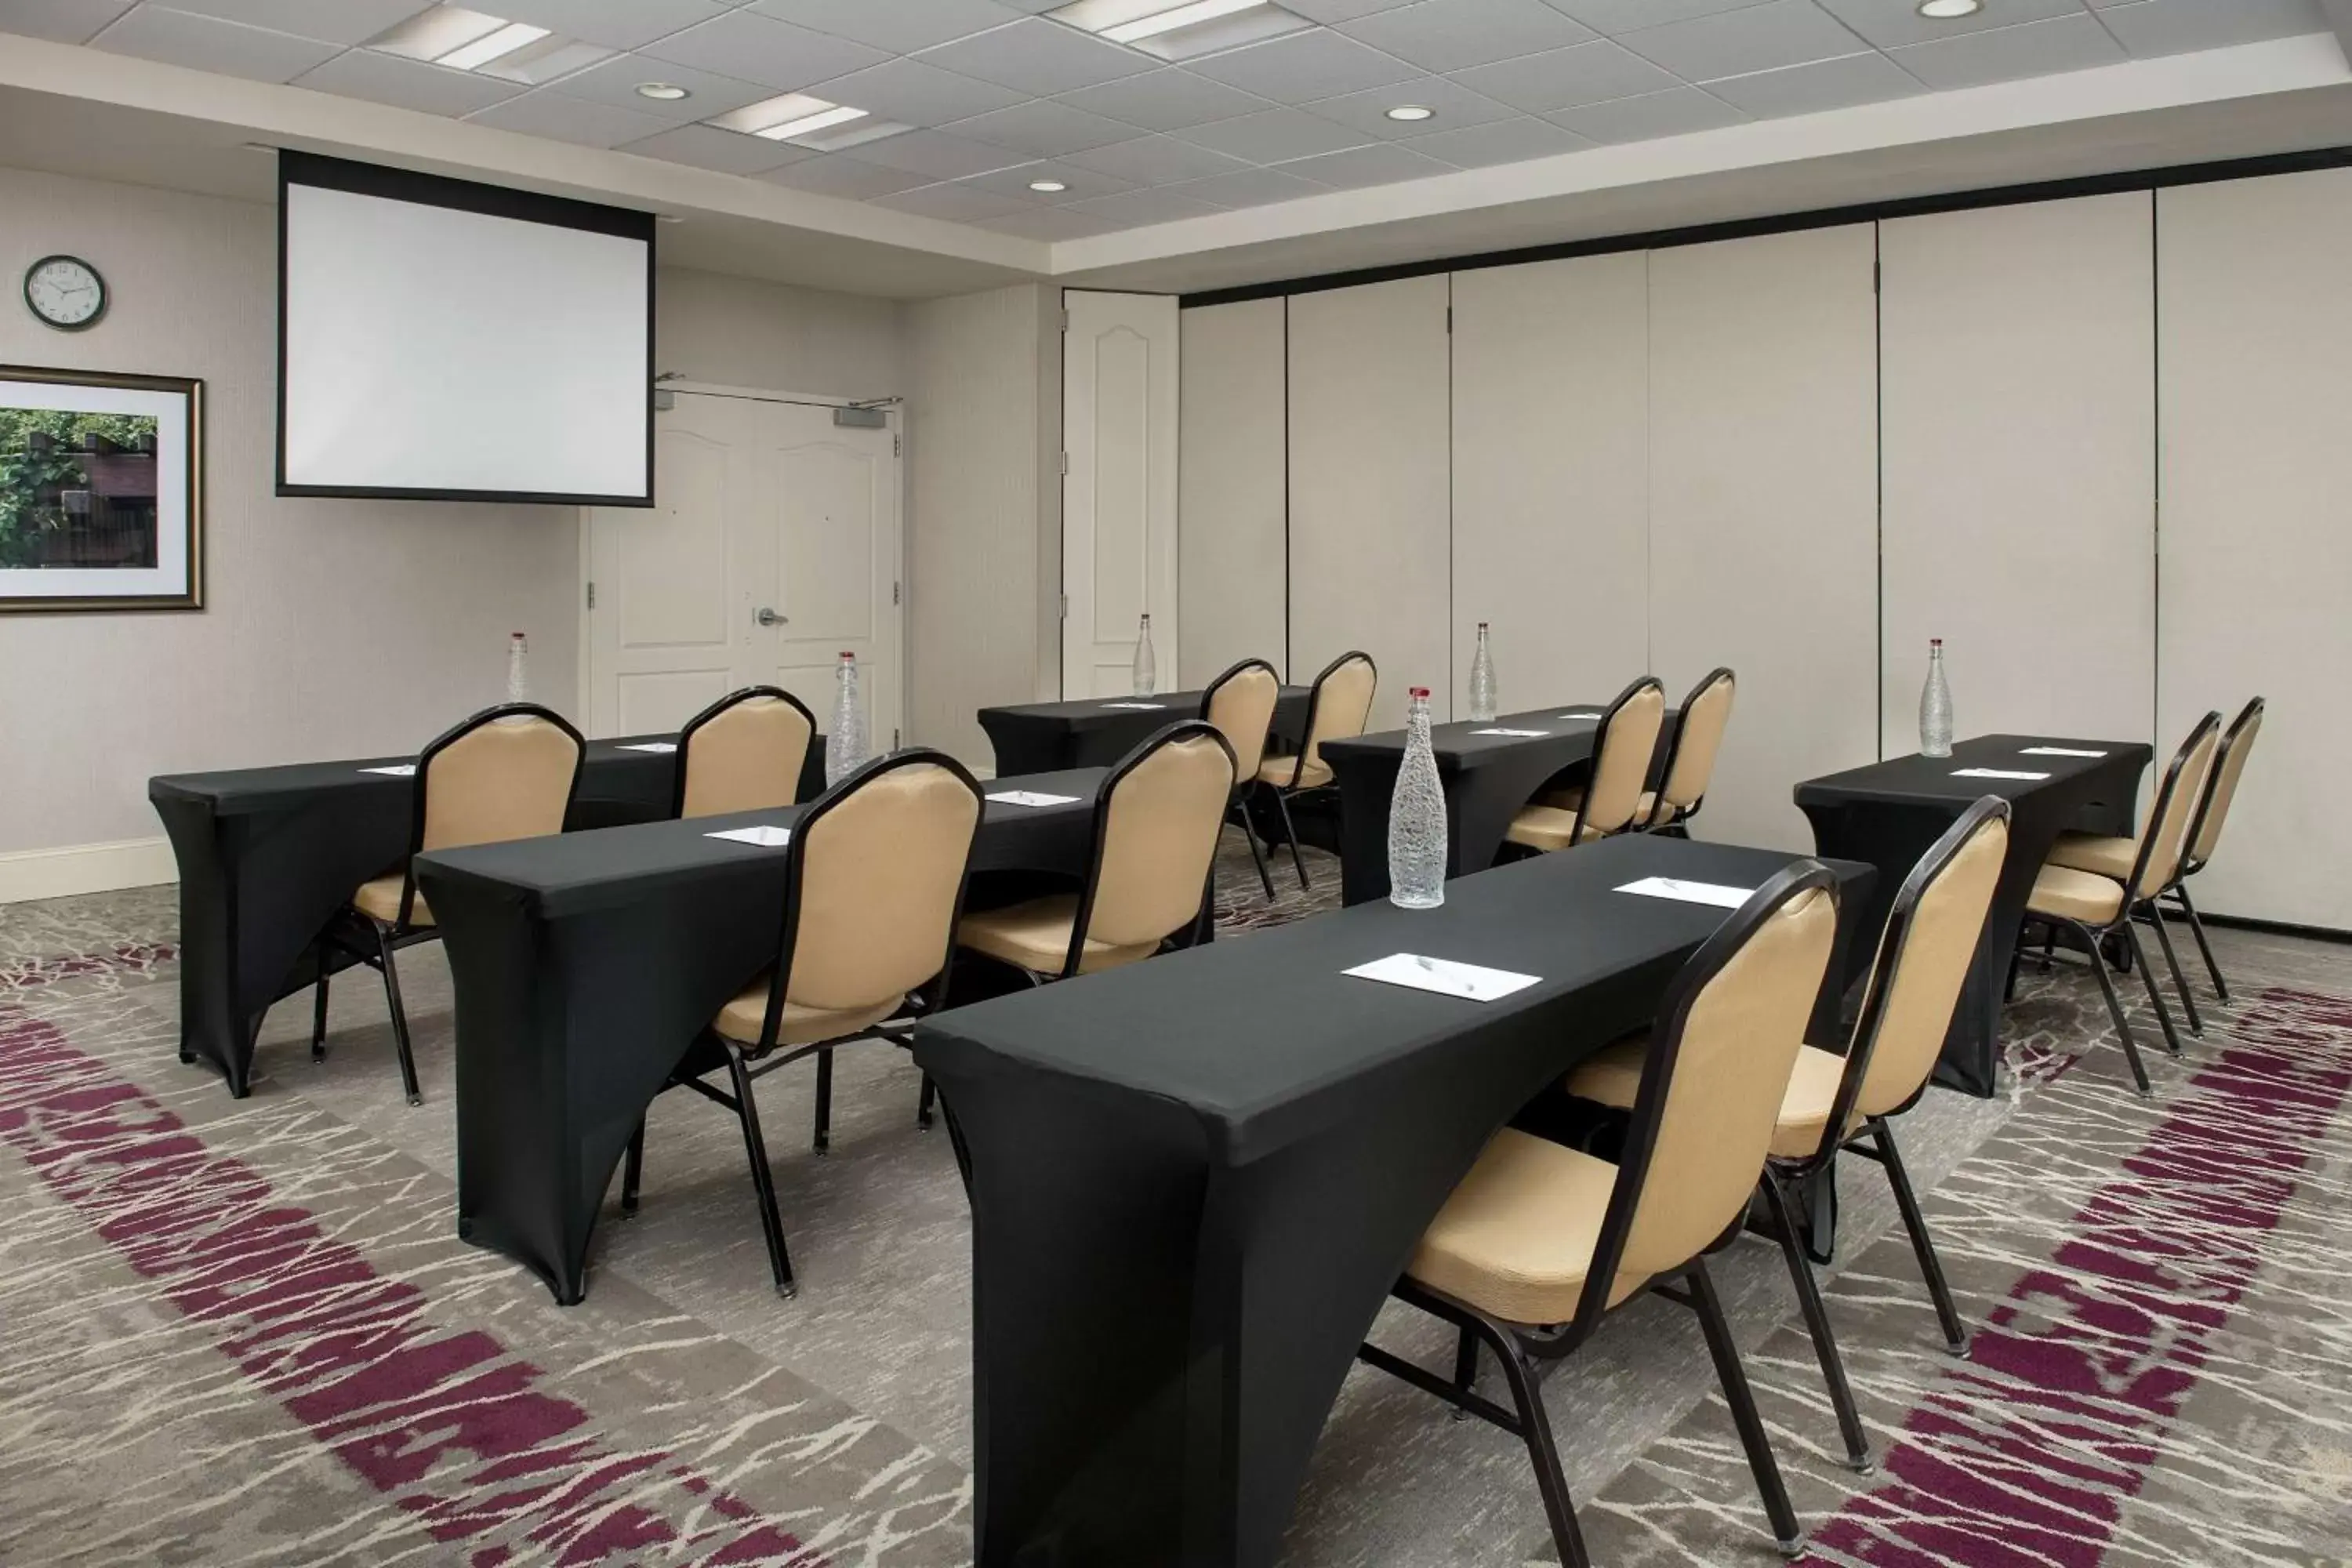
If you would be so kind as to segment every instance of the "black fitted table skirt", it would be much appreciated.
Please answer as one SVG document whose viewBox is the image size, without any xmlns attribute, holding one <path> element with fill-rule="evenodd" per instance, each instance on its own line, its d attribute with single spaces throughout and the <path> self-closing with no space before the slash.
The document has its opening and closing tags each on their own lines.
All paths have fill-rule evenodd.
<svg viewBox="0 0 2352 1568">
<path fill-rule="evenodd" d="M 247 1091 L 255 1038 L 269 1005 L 315 981 L 311 950 L 319 933 L 362 883 L 397 868 L 411 846 L 415 781 L 363 771 L 414 760 L 387 757 L 153 777 L 149 795 L 173 847 L 180 876 L 182 1058 L 210 1062 L 222 1071 L 234 1096 Z M 674 737 L 653 735 L 590 742 L 567 829 L 592 828 L 667 816 L 674 795 L 676 755 L 625 749 Z M 809 799 L 823 787 L 822 742 L 812 745 L 799 798 Z"/>
<path fill-rule="evenodd" d="M 1569 703 L 1486 721 L 1465 721 L 1432 727 L 1433 749 L 1446 800 L 1449 839 L 1447 876 L 1458 878 L 1493 866 L 1514 816 L 1553 779 L 1589 769 L 1597 725 L 1604 705 Z M 1386 898 L 1390 891 L 1387 859 L 1388 817 L 1407 732 L 1396 731 L 1326 742 L 1320 752 L 1333 769 L 1340 800 L 1338 851 L 1342 856 L 1342 901 L 1350 905 Z M 1670 710 L 1661 730 L 1653 773 L 1669 747 L 1677 715 Z M 1475 731 L 1499 728 L 1544 731 L 1541 736 L 1480 735 Z"/>
<path fill-rule="evenodd" d="M 976 717 L 993 746 L 998 778 L 1085 767 L 1107 767 L 1166 725 L 1199 716 L 1203 692 L 1197 689 L 1159 695 L 1150 699 L 1111 698 L 980 709 Z M 1295 748 L 1303 731 L 1309 689 L 1305 687 L 1282 688 L 1272 726 L 1274 738 Z M 1159 705 L 1150 709 L 1122 708 L 1106 704 L 1146 700 Z"/>
<path fill-rule="evenodd" d="M 1253 936 L 944 1013 L 919 1027 L 916 1059 L 937 1079 L 968 1164 L 974 1226 L 976 1563 L 988 1568 L 1257 1568 L 1273 1563 L 1312 1447 L 1355 1352 L 1421 1234 L 1492 1134 L 1587 1055 L 1652 1019 L 1670 978 L 1729 911 L 1612 891 L 1654 873 L 1755 888 L 1798 857 L 1642 835 L 1534 858 L 1456 881 L 1433 912 L 1369 903 Z M 1402 951 L 1542 976 L 1538 985 L 1485 1005 L 1349 977 L 1343 970 Z M 1848 909 L 1867 903 L 1869 867 L 1837 864 Z"/>
<path fill-rule="evenodd" d="M 1819 853 L 1869 862 L 1881 871 L 1869 914 L 1871 931 L 1879 929 L 1906 875 L 1972 802 L 1989 794 L 2009 800 L 2012 809 L 2009 850 L 1973 964 L 1952 1018 L 1936 1079 L 1981 1098 L 1993 1094 L 2007 972 L 2032 884 L 2061 833 L 2071 829 L 2128 837 L 2133 830 L 2138 785 L 2153 752 L 2147 743 L 2005 735 L 1980 736 L 1955 743 L 1950 758 L 1901 757 L 1800 784 L 1794 799 L 1811 822 Z M 2044 780 L 2008 780 L 1956 776 L 1969 768 L 2049 773 Z M 2027 755 L 2036 746 L 2105 752 L 2099 757 Z"/>
<path fill-rule="evenodd" d="M 459 1235 L 525 1263 L 568 1305 L 583 1299 L 589 1238 L 613 1172 L 641 1117 L 697 1037 L 725 1003 L 775 961 L 784 895 L 783 850 L 709 837 L 711 832 L 753 825 L 790 826 L 799 807 L 451 849 L 418 857 L 417 880 L 438 921 L 454 984 Z M 987 787 L 1071 795 L 1073 803 L 1039 808 L 988 803 L 972 860 L 974 873 L 1034 871 L 1082 876 L 1091 853 L 1094 803 L 1103 769 L 1000 780 Z"/>
</svg>

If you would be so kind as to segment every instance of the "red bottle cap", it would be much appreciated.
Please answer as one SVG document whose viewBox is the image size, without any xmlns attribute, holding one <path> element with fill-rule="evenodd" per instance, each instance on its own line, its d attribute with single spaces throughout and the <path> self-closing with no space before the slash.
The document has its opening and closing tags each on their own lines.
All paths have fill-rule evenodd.
<svg viewBox="0 0 2352 1568">
<path fill-rule="evenodd" d="M 1416 699 L 1427 699 L 1430 695 L 1430 689 L 1416 687 L 1409 688 L 1409 697 Z"/>
</svg>

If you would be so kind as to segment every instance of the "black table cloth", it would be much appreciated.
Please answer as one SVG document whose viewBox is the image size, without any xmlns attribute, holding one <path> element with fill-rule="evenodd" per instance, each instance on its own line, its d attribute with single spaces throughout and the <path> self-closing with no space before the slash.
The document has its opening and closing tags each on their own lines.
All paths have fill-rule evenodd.
<svg viewBox="0 0 2352 1568">
<path fill-rule="evenodd" d="M 583 1299 L 587 1248 L 604 1193 L 635 1125 L 688 1047 L 729 999 L 775 960 L 784 894 L 784 851 L 708 837 L 712 832 L 752 825 L 790 826 L 799 807 L 630 826 L 436 852 L 417 858 L 417 879 L 442 932 L 455 990 L 459 1234 L 525 1263 L 567 1304 Z M 1038 808 L 988 802 L 971 862 L 976 873 L 1023 870 L 1082 875 L 1092 852 L 1092 817 L 1103 769 L 999 780 L 986 788 L 1073 795 L 1073 803 Z"/>
<path fill-rule="evenodd" d="M 1494 864 L 1514 816 L 1556 776 L 1590 766 L 1597 724 L 1605 705 L 1569 703 L 1485 721 L 1466 721 L 1432 727 L 1432 742 L 1447 807 L 1449 878 L 1478 872 Z M 1387 818 L 1407 733 L 1395 731 L 1325 742 L 1320 752 L 1333 769 L 1340 800 L 1338 849 L 1342 860 L 1342 901 L 1350 905 L 1388 897 Z M 1668 749 L 1678 715 L 1670 709 L 1662 726 L 1653 773 Z M 1476 733 L 1496 729 L 1540 730 L 1542 736 L 1513 736 Z"/>
<path fill-rule="evenodd" d="M 1168 724 L 1199 716 L 1203 693 L 1196 689 L 1149 698 L 1108 698 L 979 709 L 977 719 L 993 746 L 996 774 L 999 778 L 1085 767 L 1107 767 Z M 1280 691 L 1271 731 L 1276 739 L 1295 748 L 1303 731 L 1309 689 L 1286 686 Z M 1109 705 L 1139 700 L 1160 705 L 1150 710 Z"/>
<path fill-rule="evenodd" d="M 1989 794 L 2009 801 L 2012 808 L 2009 848 L 1977 953 L 1952 1019 L 1937 1071 L 1937 1080 L 1982 1098 L 1994 1093 L 1999 1026 L 2009 963 L 2034 879 L 2062 832 L 2074 829 L 2125 837 L 2132 833 L 2139 780 L 2153 754 L 2145 742 L 2069 740 L 2000 734 L 1956 742 L 1950 758 L 1901 757 L 1800 784 L 1794 799 L 1811 822 L 1819 853 L 1869 862 L 1880 869 L 1869 929 L 1879 929 L 1908 870 L 1972 802 Z M 2022 780 L 1957 776 L 1965 769 L 2047 773 L 2046 780 Z M 2099 752 L 2096 757 L 2025 754 L 2034 746 Z"/>
<path fill-rule="evenodd" d="M 919 1027 L 916 1058 L 937 1079 L 969 1163 L 974 1228 L 976 1560 L 982 1568 L 1256 1568 L 1273 1562 L 1311 1449 L 1355 1352 L 1420 1236 L 1489 1137 L 1529 1100 L 1605 1043 L 1651 1021 L 1667 982 L 1729 911 L 1612 891 L 1649 874 L 1756 888 L 1796 857 L 1643 835 L 1532 859 L 1453 882 L 1442 910 L 1417 912 L 1373 902 L 1232 942 L 945 1013 Z M 1484 1005 L 1349 977 L 1342 970 L 1402 951 L 1542 976 L 1533 987 Z M 1840 864 L 1845 906 L 1860 907 L 1874 872 Z"/>
</svg>

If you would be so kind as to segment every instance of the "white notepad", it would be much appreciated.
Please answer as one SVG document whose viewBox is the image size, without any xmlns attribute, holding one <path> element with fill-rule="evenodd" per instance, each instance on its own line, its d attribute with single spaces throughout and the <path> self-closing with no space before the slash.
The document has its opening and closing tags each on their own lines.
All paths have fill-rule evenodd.
<svg viewBox="0 0 2352 1568">
<path fill-rule="evenodd" d="M 1614 890 L 1633 895 L 1735 909 L 1743 907 L 1755 889 L 1664 877 L 1652 876 L 1621 886 Z"/>
<path fill-rule="evenodd" d="M 1077 803 L 1082 797 L 1063 795 L 1019 790 L 987 795 L 986 798 L 991 801 L 1028 807 L 1041 807 Z"/>
<path fill-rule="evenodd" d="M 627 744 L 618 748 L 637 752 L 661 754 L 673 753 L 678 749 L 676 743 L 664 742 L 646 742 Z"/>
<path fill-rule="evenodd" d="M 710 832 L 705 837 L 770 847 L 783 847 L 791 841 L 792 832 L 790 828 L 767 826 L 755 826 L 745 827 Z"/>
<path fill-rule="evenodd" d="M 1475 735 L 1486 735 L 1521 738 L 1541 738 L 1549 736 L 1551 732 L 1548 731 L 1513 728 L 1486 728 L 1469 731 Z"/>
<path fill-rule="evenodd" d="M 1951 776 L 1962 778 L 1977 778 L 2018 781 L 2041 781 L 2049 779 L 2052 775 L 2046 772 L 2015 771 L 1978 768 L 1955 770 Z"/>
<path fill-rule="evenodd" d="M 2020 754 L 2031 756 L 2055 756 L 2086 758 L 2102 758 L 2110 754 L 2103 750 L 2089 750 L 2051 746 L 2038 746 L 2024 749 Z"/>
<path fill-rule="evenodd" d="M 1343 971 L 1348 975 L 1482 1002 L 1498 999 L 1538 983 L 1540 977 L 1405 953 L 1398 953 Z"/>
<path fill-rule="evenodd" d="M 1114 701 L 1099 704 L 1103 709 L 1122 710 L 1165 710 L 1168 705 L 1164 703 L 1146 701 Z"/>
<path fill-rule="evenodd" d="M 1560 720 L 1574 721 L 1597 720 L 1602 715 L 1597 710 L 1576 710 L 1557 715 Z"/>
<path fill-rule="evenodd" d="M 413 777 L 416 772 L 416 764 L 413 763 L 358 769 L 362 773 L 397 777 Z"/>
</svg>

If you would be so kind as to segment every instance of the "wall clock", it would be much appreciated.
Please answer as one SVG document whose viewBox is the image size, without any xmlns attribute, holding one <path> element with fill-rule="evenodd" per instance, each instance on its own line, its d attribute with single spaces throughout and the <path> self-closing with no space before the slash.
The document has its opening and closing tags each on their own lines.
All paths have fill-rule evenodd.
<svg viewBox="0 0 2352 1568">
<path fill-rule="evenodd" d="M 93 266 L 77 258 L 57 254 L 36 262 L 26 273 L 22 290 L 27 306 L 42 322 L 62 331 L 80 331 L 94 325 L 103 315 L 109 300 L 105 282 Z"/>
</svg>

